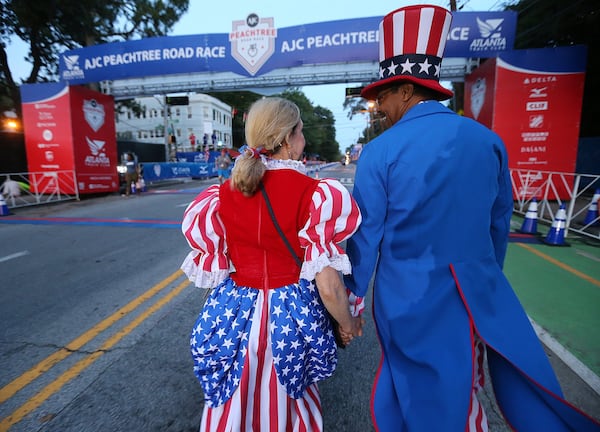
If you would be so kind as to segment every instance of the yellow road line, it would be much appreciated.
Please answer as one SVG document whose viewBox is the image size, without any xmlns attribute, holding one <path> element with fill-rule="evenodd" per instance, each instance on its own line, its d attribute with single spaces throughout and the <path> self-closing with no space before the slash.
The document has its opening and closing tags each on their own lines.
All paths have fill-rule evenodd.
<svg viewBox="0 0 600 432">
<path fill-rule="evenodd" d="M 154 313 L 160 309 L 183 291 L 183 289 L 191 283 L 186 279 L 164 297 L 158 301 L 137 317 L 130 323 L 112 336 L 97 350 L 78 362 L 39 392 L 11 414 L 0 422 L 0 431 L 7 431 L 10 427 L 19 422 L 27 415 L 41 406 L 44 401 L 57 392 L 66 384 L 90 366 L 101 356 L 110 349 Z"/>
<path fill-rule="evenodd" d="M 547 255 L 540 251 L 528 245 L 521 243 L 513 243 L 529 251 L 550 262 L 566 271 L 567 271 L 599 287 L 600 287 L 600 281 L 565 264 L 559 261 L 552 257 Z"/>
<path fill-rule="evenodd" d="M 130 313 L 146 301 L 162 290 L 179 277 L 181 276 L 182 271 L 178 270 L 135 299 L 95 326 L 72 341 L 64 347 L 49 356 L 5 386 L 0 389 L 0 404 L 11 398 L 16 393 L 46 372 L 59 362 L 63 360 L 82 347 L 108 328 Z"/>
</svg>

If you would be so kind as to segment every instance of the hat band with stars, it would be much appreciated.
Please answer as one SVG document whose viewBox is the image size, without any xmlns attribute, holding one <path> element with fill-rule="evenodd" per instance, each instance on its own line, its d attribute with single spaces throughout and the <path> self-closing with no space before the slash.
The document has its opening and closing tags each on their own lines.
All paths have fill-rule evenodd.
<svg viewBox="0 0 600 432">
<path fill-rule="evenodd" d="M 420 79 L 425 79 L 439 81 L 442 58 L 431 55 L 423 54 L 402 54 L 384 60 L 380 62 L 380 79 L 384 79 L 399 76 L 409 76 Z"/>
</svg>

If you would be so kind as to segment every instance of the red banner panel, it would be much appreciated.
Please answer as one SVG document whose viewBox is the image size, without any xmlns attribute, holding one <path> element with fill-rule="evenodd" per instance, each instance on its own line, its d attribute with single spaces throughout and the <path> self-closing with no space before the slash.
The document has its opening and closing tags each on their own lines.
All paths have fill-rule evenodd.
<svg viewBox="0 0 600 432">
<path fill-rule="evenodd" d="M 22 85 L 21 90 L 23 100 L 22 109 L 26 151 L 29 172 L 34 173 L 30 178 L 30 187 L 32 192 L 52 194 L 59 193 L 71 194 L 75 192 L 73 179 L 74 163 L 72 148 L 71 122 L 68 85 L 60 83 Z M 29 90 L 36 99 L 29 102 Z"/>
<path fill-rule="evenodd" d="M 63 194 L 110 192 L 118 191 L 119 182 L 116 168 L 118 164 L 114 118 L 114 103 L 112 97 L 78 86 L 70 87 L 63 83 L 22 84 L 21 89 L 24 132 L 31 190 L 36 193 L 49 194 Z"/>
<path fill-rule="evenodd" d="M 517 192 L 521 198 L 541 197 L 548 190 L 548 199 L 568 199 L 573 180 L 555 183 L 555 188 L 544 188 L 550 172 L 574 174 L 576 162 L 585 74 L 586 48 L 581 46 L 515 51 L 500 55 L 497 59 L 489 60 L 467 77 L 465 83 L 465 114 L 481 122 L 499 134 L 506 145 L 509 156 L 509 168 L 530 171 L 529 175 L 523 177 L 523 185 L 517 185 Z M 487 112 L 490 108 L 493 114 L 491 124 Z M 489 87 L 489 81 L 495 84 Z"/>
<path fill-rule="evenodd" d="M 80 86 L 72 86 L 70 90 L 70 102 L 72 125 L 74 162 L 77 175 L 79 193 L 118 192 L 118 175 L 117 168 L 118 162 L 114 113 L 114 102 L 112 96 L 105 95 Z"/>
</svg>

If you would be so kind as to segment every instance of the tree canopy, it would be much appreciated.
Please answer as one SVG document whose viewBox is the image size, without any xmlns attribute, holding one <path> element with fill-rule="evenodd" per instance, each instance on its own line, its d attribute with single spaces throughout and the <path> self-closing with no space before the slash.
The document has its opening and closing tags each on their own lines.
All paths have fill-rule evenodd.
<svg viewBox="0 0 600 432">
<path fill-rule="evenodd" d="M 0 110 L 15 108 L 20 115 L 20 101 L 19 82 L 15 82 L 10 66 L 10 60 L 7 55 L 6 48 L 14 38 L 18 38 L 28 44 L 29 48 L 25 57 L 32 66 L 29 76 L 22 82 L 31 83 L 57 80 L 59 54 L 65 50 L 102 43 L 146 37 L 167 35 L 174 25 L 188 9 L 189 0 L 64 0 L 42 1 L 20 0 L 0 0 Z"/>
</svg>

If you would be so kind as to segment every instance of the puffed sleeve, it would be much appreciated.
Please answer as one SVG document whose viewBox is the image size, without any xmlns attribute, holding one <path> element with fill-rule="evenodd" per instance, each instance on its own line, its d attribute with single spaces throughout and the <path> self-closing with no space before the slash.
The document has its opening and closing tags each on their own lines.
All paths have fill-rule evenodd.
<svg viewBox="0 0 600 432">
<path fill-rule="evenodd" d="M 201 192 L 185 210 L 182 223 L 182 232 L 192 250 L 187 256 L 180 267 L 194 285 L 201 288 L 208 288 L 215 287 L 229 275 L 229 262 L 226 248 L 224 227 L 218 213 L 219 205 L 219 185 L 214 185 Z"/>
<path fill-rule="evenodd" d="M 319 182 L 318 186 L 312 196 L 309 212 L 309 217 L 305 225 L 299 233 L 300 244 L 305 251 L 300 277 L 309 280 L 313 280 L 316 274 L 328 265 L 345 274 L 351 274 L 351 265 L 347 255 L 339 244 L 350 237 L 357 229 L 361 222 L 361 215 L 358 206 L 346 188 L 339 181 L 332 179 L 324 179 Z"/>
</svg>

